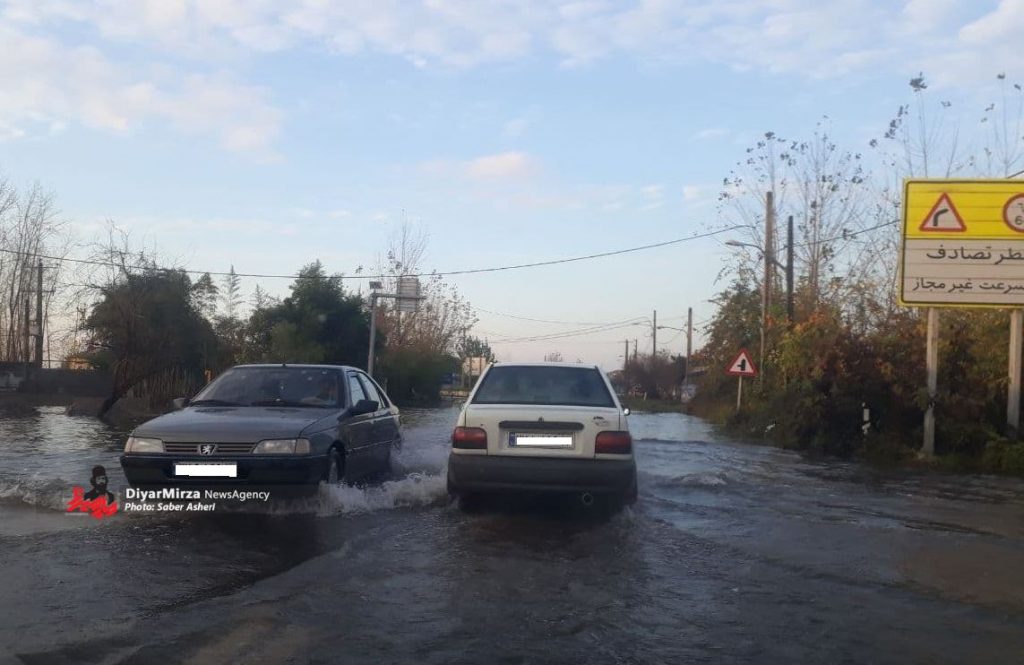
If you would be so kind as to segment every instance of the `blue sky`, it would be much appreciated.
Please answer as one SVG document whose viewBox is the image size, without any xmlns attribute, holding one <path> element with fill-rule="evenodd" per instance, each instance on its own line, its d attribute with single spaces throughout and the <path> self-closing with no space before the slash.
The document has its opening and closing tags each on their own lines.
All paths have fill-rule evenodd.
<svg viewBox="0 0 1024 665">
<path fill-rule="evenodd" d="M 327 2 L 318 0 L 198 1 L 9 0 L 0 4 L 0 169 L 17 182 L 39 181 L 56 193 L 63 216 L 84 244 L 99 235 L 108 218 L 169 260 L 198 269 L 290 273 L 315 257 L 339 273 L 372 265 L 404 218 L 430 233 L 427 268 L 464 269 L 581 255 L 699 234 L 720 221 L 715 199 L 724 175 L 766 129 L 791 137 L 806 136 L 824 114 L 843 145 L 859 150 L 882 131 L 897 105 L 907 100 L 907 79 L 923 70 L 940 93 L 970 105 L 998 71 L 1021 73 L 1024 0 L 871 2 L 855 0 L 576 2 L 462 0 Z M 665 324 L 679 327 L 688 305 L 704 321 L 724 254 L 720 240 L 710 239 L 623 256 L 530 270 L 452 278 L 464 294 L 481 309 L 477 328 L 506 360 L 535 360 L 552 351 L 614 367 L 627 337 L 650 349 L 649 331 L 641 326 L 551 341 L 508 343 L 495 340 L 570 331 L 582 326 L 530 322 L 490 313 L 572 322 L 617 321 L 658 312 Z M 658 341 L 679 352 L 683 337 L 663 329 Z M 288 282 L 266 280 L 261 286 L 282 295 Z"/>
</svg>

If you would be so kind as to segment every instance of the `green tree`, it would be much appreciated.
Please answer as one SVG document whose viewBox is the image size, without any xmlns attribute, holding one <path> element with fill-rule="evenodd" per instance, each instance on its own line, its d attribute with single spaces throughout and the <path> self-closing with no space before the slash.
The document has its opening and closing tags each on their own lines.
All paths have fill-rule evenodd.
<svg viewBox="0 0 1024 665">
<path fill-rule="evenodd" d="M 220 298 L 225 318 L 234 319 L 238 317 L 242 301 L 240 280 L 232 264 L 228 274 L 224 276 L 223 285 L 220 290 Z"/>
<path fill-rule="evenodd" d="M 193 286 L 185 272 L 159 270 L 151 266 L 136 272 L 127 273 L 100 289 L 100 299 L 93 306 L 85 324 L 94 350 L 92 360 L 95 365 L 110 370 L 114 380 L 113 389 L 101 408 L 101 415 L 107 412 L 114 403 L 140 382 L 172 369 L 183 370 L 199 378 L 209 359 L 216 355 L 217 343 L 212 327 L 197 308 Z"/>
<path fill-rule="evenodd" d="M 191 285 L 191 294 L 194 306 L 206 319 L 212 321 L 216 314 L 219 289 L 213 281 L 209 273 L 205 273 Z"/>
<path fill-rule="evenodd" d="M 327 276 L 318 260 L 300 270 L 297 278 L 290 288 L 292 293 L 279 303 L 271 303 L 254 311 L 246 327 L 245 343 L 242 355 L 246 360 L 268 362 L 300 362 L 340 364 L 364 366 L 367 358 L 369 331 L 369 315 L 360 296 L 346 294 L 342 286 L 341 276 Z M 384 344 L 384 336 L 378 336 L 378 344 Z"/>
<path fill-rule="evenodd" d="M 460 359 L 472 357 L 483 357 L 489 362 L 494 362 L 495 356 L 492 349 L 487 342 L 475 336 L 467 336 L 458 344 L 458 354 Z"/>
</svg>

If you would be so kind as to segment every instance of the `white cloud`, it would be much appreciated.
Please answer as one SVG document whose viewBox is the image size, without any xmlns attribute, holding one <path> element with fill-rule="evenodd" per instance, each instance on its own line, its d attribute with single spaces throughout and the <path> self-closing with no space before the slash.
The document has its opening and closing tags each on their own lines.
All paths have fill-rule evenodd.
<svg viewBox="0 0 1024 665">
<path fill-rule="evenodd" d="M 703 188 L 697 185 L 684 185 L 682 192 L 684 201 L 689 202 L 695 202 L 700 200 L 703 196 Z"/>
<path fill-rule="evenodd" d="M 730 132 L 724 128 L 707 128 L 694 133 L 690 138 L 694 140 L 712 140 L 728 136 Z"/>
<path fill-rule="evenodd" d="M 902 2 L 859 0 L 735 0 L 726 3 L 713 0 L 621 0 L 617 2 L 598 0 L 425 0 L 415 3 L 391 0 L 340 3 L 323 0 L 142 0 L 112 3 L 106 0 L 9 0 L 3 14 L 8 21 L 37 26 L 74 22 L 90 25 L 104 38 L 155 46 L 177 57 L 207 58 L 228 48 L 264 53 L 312 46 L 342 54 L 377 53 L 402 57 L 417 66 L 469 67 L 549 53 L 565 64 L 577 66 L 617 54 L 661 61 L 713 60 L 737 68 L 801 73 L 813 76 L 837 76 L 871 66 L 883 58 L 902 67 L 947 50 L 962 26 L 965 42 L 987 34 L 1002 43 L 1013 43 L 1024 11 L 1021 0 L 1005 0 L 987 17 L 979 19 L 980 8 L 967 9 L 955 0 L 906 0 Z"/>
<path fill-rule="evenodd" d="M 831 0 L 687 0 L 452 0 L 331 2 L 326 0 L 7 0 L 0 8 L 0 42 L 5 46 L 0 68 L 0 136 L 9 137 L 35 133 L 49 123 L 79 123 L 113 132 L 130 132 L 152 120 L 166 122 L 187 133 L 213 135 L 227 150 L 269 151 L 282 120 L 265 92 L 220 74 L 252 55 L 296 49 L 338 56 L 374 54 L 403 58 L 414 66 L 465 68 L 542 56 L 572 67 L 621 56 L 662 63 L 716 62 L 735 69 L 790 73 L 814 78 L 841 77 L 888 68 L 905 74 L 919 69 L 932 74 L 937 84 L 977 79 L 979 70 L 1024 68 L 1018 37 L 1024 30 L 1024 0 L 1000 0 L 995 8 L 948 0 Z M 114 44 L 129 45 L 134 62 L 115 61 L 110 54 Z M 526 119 L 515 118 L 502 129 L 506 137 L 517 137 L 526 127 Z M 482 163 L 479 169 L 520 169 L 524 166 Z M 716 138 L 716 127 L 696 139 Z"/>
<path fill-rule="evenodd" d="M 68 47 L 53 39 L 28 34 L 0 24 L 0 41 L 4 46 L 4 57 L 0 59 L 0 125 L 8 136 L 61 131 L 72 122 L 115 133 L 130 133 L 153 121 L 165 123 L 184 133 L 214 135 L 226 149 L 269 154 L 270 147 L 279 130 L 280 114 L 266 102 L 264 91 L 217 76 L 202 74 L 175 74 L 166 70 L 146 72 L 114 62 L 93 46 Z"/>
<path fill-rule="evenodd" d="M 465 164 L 464 171 L 470 177 L 476 179 L 496 179 L 503 180 L 524 178 L 536 172 L 536 163 L 527 153 L 516 151 L 510 151 L 496 154 L 483 156 L 472 160 Z"/>
<path fill-rule="evenodd" d="M 959 32 L 960 39 L 966 44 L 989 45 L 1003 43 L 1008 39 L 1019 40 L 1021 33 L 1024 28 L 1024 0 L 1002 0 L 996 9 L 975 21 L 964 26 Z"/>
<path fill-rule="evenodd" d="M 641 192 L 642 196 L 647 199 L 659 199 L 663 197 L 664 186 L 660 184 L 652 184 L 641 187 Z"/>
<path fill-rule="evenodd" d="M 502 132 L 503 135 L 508 138 L 517 138 L 521 136 L 528 126 L 529 120 L 524 117 L 519 117 L 508 121 L 503 125 Z"/>
</svg>

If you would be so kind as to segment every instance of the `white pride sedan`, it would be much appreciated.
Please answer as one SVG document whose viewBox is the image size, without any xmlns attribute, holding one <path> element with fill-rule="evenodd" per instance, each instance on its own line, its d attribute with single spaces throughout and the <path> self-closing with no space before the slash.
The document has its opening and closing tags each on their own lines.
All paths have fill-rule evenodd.
<svg viewBox="0 0 1024 665">
<path fill-rule="evenodd" d="M 589 505 L 597 495 L 631 504 L 637 496 L 636 466 L 626 416 L 608 379 L 598 366 L 566 363 L 523 364 L 495 363 L 486 369 L 467 399 L 454 430 L 448 468 L 448 491 L 455 497 L 494 492 L 549 492 L 578 493 L 583 503 Z"/>
</svg>

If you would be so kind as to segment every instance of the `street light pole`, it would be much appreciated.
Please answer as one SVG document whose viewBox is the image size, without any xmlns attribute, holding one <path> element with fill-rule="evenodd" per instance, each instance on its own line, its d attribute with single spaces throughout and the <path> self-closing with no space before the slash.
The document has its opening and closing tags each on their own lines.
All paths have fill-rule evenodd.
<svg viewBox="0 0 1024 665">
<path fill-rule="evenodd" d="M 652 361 L 657 355 L 657 313 L 655 309 L 653 312 L 652 337 Z"/>
<path fill-rule="evenodd" d="M 773 235 L 774 217 L 774 196 L 772 191 L 767 191 L 766 196 L 765 241 L 765 246 L 763 250 L 764 264 L 762 291 L 762 304 L 760 334 L 760 362 L 761 370 L 758 375 L 758 381 L 763 386 L 764 377 L 767 318 L 770 305 L 772 280 L 774 273 L 774 267 L 772 263 L 774 259 L 773 247 L 774 243 Z"/>
<path fill-rule="evenodd" d="M 367 372 L 371 377 L 373 376 L 375 356 L 375 344 L 377 328 L 377 307 L 378 299 L 383 298 L 388 298 L 397 300 L 400 304 L 409 301 L 421 301 L 426 299 L 426 296 L 412 295 L 408 295 L 401 292 L 397 293 L 381 293 L 379 290 L 383 288 L 383 282 L 373 281 L 368 284 L 371 290 L 370 299 L 371 304 L 370 313 L 370 334 L 367 367 Z M 415 291 L 418 293 L 418 286 Z"/>
<path fill-rule="evenodd" d="M 368 375 L 373 376 L 375 355 L 376 323 L 377 293 L 371 293 L 370 298 L 371 302 L 370 331 L 367 370 Z"/>
<path fill-rule="evenodd" d="M 794 226 L 793 215 L 788 216 L 787 237 L 787 250 L 786 248 L 787 260 L 785 269 L 786 277 L 787 299 L 787 321 L 791 326 L 795 318 L 794 293 Z"/>
</svg>

